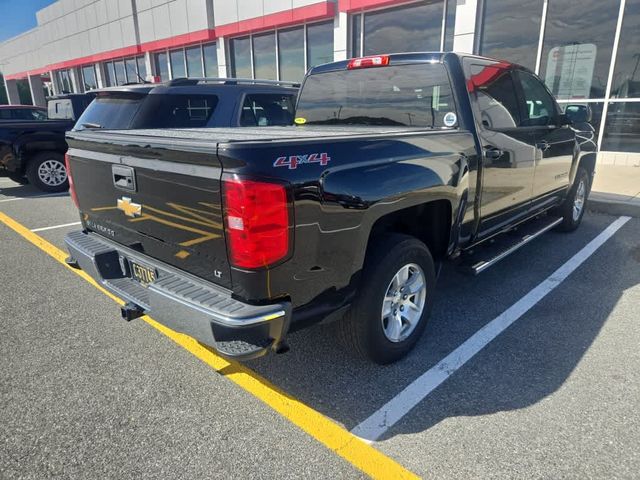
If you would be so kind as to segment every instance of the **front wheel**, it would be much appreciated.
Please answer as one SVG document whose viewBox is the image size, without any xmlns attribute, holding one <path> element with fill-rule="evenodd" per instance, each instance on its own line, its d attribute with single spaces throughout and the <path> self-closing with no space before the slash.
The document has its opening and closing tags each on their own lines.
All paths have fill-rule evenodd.
<svg viewBox="0 0 640 480">
<path fill-rule="evenodd" d="M 404 357 L 414 346 L 423 332 L 431 310 L 436 280 L 434 262 L 428 249 L 424 243 L 413 237 L 397 234 L 390 234 L 377 239 L 368 252 L 362 276 L 362 283 L 355 300 L 349 311 L 340 323 L 343 341 L 358 354 L 380 364 L 392 363 Z"/>
<path fill-rule="evenodd" d="M 65 191 L 69 188 L 68 177 L 63 155 L 57 152 L 41 152 L 30 159 L 26 171 L 26 175 L 30 183 L 40 190 L 47 192 L 60 192 Z"/>
<path fill-rule="evenodd" d="M 559 207 L 558 212 L 563 219 L 558 228 L 559 231 L 570 232 L 576 230 L 580 224 L 584 215 L 591 184 L 589 175 L 585 168 L 579 167 L 576 176 L 574 183 L 570 190 L 563 204 Z"/>
</svg>

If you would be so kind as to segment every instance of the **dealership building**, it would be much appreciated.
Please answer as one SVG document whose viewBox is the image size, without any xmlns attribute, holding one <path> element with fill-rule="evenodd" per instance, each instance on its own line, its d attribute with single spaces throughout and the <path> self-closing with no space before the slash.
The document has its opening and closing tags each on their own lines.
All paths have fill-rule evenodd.
<svg viewBox="0 0 640 480">
<path fill-rule="evenodd" d="M 485 55 L 522 64 L 539 74 L 562 104 L 589 104 L 599 143 L 602 152 L 598 162 L 640 166 L 640 0 L 324 0 L 60 0 L 37 12 L 37 27 L 0 44 L 0 64 L 9 103 L 45 104 L 46 95 L 82 91 L 144 80 L 162 81 L 180 77 L 233 77 L 300 81 L 308 67 L 350 57 L 394 52 L 451 50 Z"/>
</svg>

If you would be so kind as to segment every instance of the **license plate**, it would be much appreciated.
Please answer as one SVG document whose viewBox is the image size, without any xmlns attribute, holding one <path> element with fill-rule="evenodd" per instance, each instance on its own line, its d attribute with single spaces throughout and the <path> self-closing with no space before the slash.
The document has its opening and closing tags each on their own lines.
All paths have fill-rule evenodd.
<svg viewBox="0 0 640 480">
<path fill-rule="evenodd" d="M 151 267 L 145 266 L 132 261 L 130 261 L 132 278 L 144 285 L 147 285 L 153 282 L 157 279 L 157 270 Z"/>
</svg>

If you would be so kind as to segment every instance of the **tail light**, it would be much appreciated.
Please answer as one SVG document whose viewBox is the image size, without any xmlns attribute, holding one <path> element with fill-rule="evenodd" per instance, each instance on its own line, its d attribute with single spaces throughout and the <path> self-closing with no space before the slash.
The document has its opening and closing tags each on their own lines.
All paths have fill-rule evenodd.
<svg viewBox="0 0 640 480">
<path fill-rule="evenodd" d="M 349 61 L 347 68 L 350 70 L 354 69 L 374 67 L 387 66 L 389 63 L 389 55 L 381 55 L 379 56 L 373 56 L 354 58 Z"/>
<path fill-rule="evenodd" d="M 225 218 L 229 254 L 232 265 L 243 268 L 258 268 L 268 266 L 286 257 L 289 252 L 289 238 L 290 216 L 286 188 L 280 184 L 243 179 L 232 176 L 223 179 Z"/>
<path fill-rule="evenodd" d="M 69 191 L 72 199 L 76 207 L 79 208 L 78 198 L 76 193 L 70 166 L 70 157 L 68 153 L 66 153 L 64 159 L 65 157 L 65 163 L 67 174 L 69 185 Z"/>
</svg>

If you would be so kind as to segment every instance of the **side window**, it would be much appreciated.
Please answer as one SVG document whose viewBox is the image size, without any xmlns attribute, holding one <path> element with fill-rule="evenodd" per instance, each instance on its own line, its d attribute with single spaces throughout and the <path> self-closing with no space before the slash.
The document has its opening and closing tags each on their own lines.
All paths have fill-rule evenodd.
<svg viewBox="0 0 640 480">
<path fill-rule="evenodd" d="M 8 120 L 12 119 L 12 110 L 10 109 L 0 109 L 0 120 Z"/>
<path fill-rule="evenodd" d="M 520 123 L 520 115 L 514 81 L 510 70 L 498 65 L 487 65 L 471 64 L 469 70 L 468 90 L 471 97 L 476 103 L 476 115 L 479 115 L 479 120 L 484 128 L 493 129 L 516 128 Z"/>
<path fill-rule="evenodd" d="M 46 113 L 42 111 L 38 110 L 32 110 L 30 111 L 31 117 L 32 119 L 37 120 L 45 120 L 48 118 Z"/>
<path fill-rule="evenodd" d="M 249 94 L 245 98 L 240 118 L 240 126 L 258 126 L 291 125 L 293 121 L 294 103 L 294 99 L 293 95 L 268 94 Z"/>
<path fill-rule="evenodd" d="M 554 100 L 542 82 L 532 75 L 523 71 L 518 71 L 518 77 L 522 88 L 525 104 L 525 110 L 523 113 L 524 117 L 521 123 L 522 126 L 543 126 L 555 124 L 557 119 L 557 113 Z"/>
</svg>

